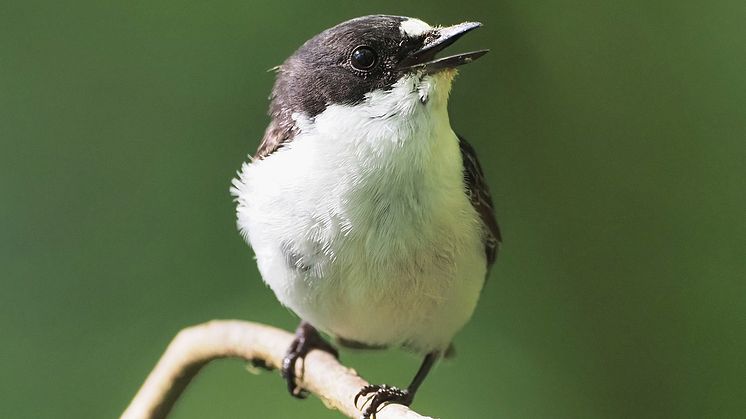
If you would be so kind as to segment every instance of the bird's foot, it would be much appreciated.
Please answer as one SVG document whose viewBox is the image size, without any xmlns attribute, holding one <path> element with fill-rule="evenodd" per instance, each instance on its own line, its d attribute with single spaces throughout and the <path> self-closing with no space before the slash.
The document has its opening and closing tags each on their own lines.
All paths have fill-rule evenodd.
<svg viewBox="0 0 746 419">
<path fill-rule="evenodd" d="M 309 393 L 296 384 L 296 365 L 299 360 L 304 360 L 305 356 L 312 350 L 317 349 L 327 352 L 331 354 L 338 359 L 339 355 L 337 349 L 327 342 L 323 338 L 315 328 L 308 323 L 302 322 L 297 329 L 295 334 L 295 338 L 291 344 L 282 362 L 281 375 L 287 381 L 288 390 L 293 397 L 304 399 Z"/>
<path fill-rule="evenodd" d="M 383 405 L 393 403 L 408 406 L 412 403 L 414 396 L 409 390 L 390 386 L 385 385 L 368 385 L 364 387 L 359 391 L 354 400 L 354 403 L 357 408 L 359 398 L 371 395 L 363 404 L 359 409 L 366 408 L 363 412 L 362 419 L 375 419 L 377 413 Z"/>
</svg>

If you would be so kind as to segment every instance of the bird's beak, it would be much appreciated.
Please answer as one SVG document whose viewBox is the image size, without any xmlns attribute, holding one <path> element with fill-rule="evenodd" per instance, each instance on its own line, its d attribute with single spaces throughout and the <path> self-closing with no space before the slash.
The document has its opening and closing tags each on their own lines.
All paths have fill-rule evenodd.
<svg viewBox="0 0 746 419">
<path fill-rule="evenodd" d="M 436 54 L 449 46 L 458 40 L 463 35 L 481 26 L 480 22 L 466 22 L 452 26 L 440 28 L 436 28 L 427 36 L 425 44 L 419 49 L 412 52 L 400 62 L 398 68 L 401 70 L 422 70 L 431 74 L 439 71 L 443 69 L 452 68 L 469 63 L 481 57 L 489 51 L 486 49 L 454 55 L 442 58 L 436 58 Z"/>
</svg>

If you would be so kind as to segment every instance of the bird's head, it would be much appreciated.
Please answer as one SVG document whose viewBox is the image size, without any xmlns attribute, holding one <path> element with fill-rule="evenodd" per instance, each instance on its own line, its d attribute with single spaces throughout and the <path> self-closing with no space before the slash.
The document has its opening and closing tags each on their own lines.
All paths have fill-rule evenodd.
<svg viewBox="0 0 746 419">
<path fill-rule="evenodd" d="M 455 68 L 481 57 L 487 50 L 469 52 L 438 58 L 438 54 L 466 33 L 481 26 L 476 22 L 468 22 L 446 27 L 433 27 L 418 19 L 396 16 L 374 15 L 349 20 L 324 31 L 306 42 L 278 68 L 278 76 L 272 93 L 270 113 L 273 118 L 288 118 L 295 114 L 312 119 L 331 105 L 355 106 L 366 101 L 376 101 L 383 97 L 388 98 L 388 109 L 379 109 L 382 115 L 411 112 L 429 107 L 445 108 L 452 80 L 456 72 Z"/>
</svg>

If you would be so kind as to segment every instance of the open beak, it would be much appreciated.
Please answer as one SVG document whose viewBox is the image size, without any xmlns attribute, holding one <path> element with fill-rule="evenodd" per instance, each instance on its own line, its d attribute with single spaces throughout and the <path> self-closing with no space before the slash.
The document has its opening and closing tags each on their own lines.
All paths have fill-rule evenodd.
<svg viewBox="0 0 746 419">
<path fill-rule="evenodd" d="M 472 62 L 490 51 L 486 49 L 453 55 L 442 58 L 436 58 L 436 54 L 449 46 L 458 40 L 463 35 L 481 26 L 480 22 L 466 22 L 452 26 L 434 29 L 432 34 L 428 35 L 426 43 L 419 49 L 412 52 L 399 63 L 398 70 L 422 70 L 431 74 L 444 69 L 457 67 Z"/>
</svg>

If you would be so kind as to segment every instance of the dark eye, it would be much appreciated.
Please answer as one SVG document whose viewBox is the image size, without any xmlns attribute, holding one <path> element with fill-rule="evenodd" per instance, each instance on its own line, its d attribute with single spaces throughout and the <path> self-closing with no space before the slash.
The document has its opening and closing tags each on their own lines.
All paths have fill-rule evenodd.
<svg viewBox="0 0 746 419">
<path fill-rule="evenodd" d="M 355 49 L 352 53 L 351 58 L 351 62 L 354 68 L 361 70 L 367 70 L 372 68 L 376 64 L 377 60 L 377 56 L 374 50 L 369 47 L 362 46 Z"/>
</svg>

